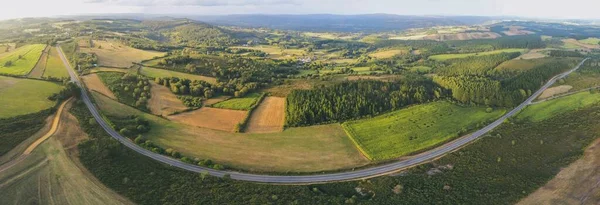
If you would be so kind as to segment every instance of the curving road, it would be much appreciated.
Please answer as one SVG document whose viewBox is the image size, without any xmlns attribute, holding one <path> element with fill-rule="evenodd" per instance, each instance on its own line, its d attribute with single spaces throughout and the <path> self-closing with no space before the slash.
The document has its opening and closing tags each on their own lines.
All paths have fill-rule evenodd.
<svg viewBox="0 0 600 205">
<path fill-rule="evenodd" d="M 222 177 L 227 174 L 233 179 L 245 181 L 265 183 L 284 184 L 310 184 L 337 181 L 344 181 L 362 179 L 389 174 L 439 158 L 477 139 L 498 126 L 508 118 L 516 114 L 528 105 L 557 80 L 566 76 L 580 67 L 587 59 L 586 57 L 582 62 L 572 69 L 556 76 L 551 79 L 536 92 L 525 101 L 515 108 L 497 120 L 483 128 L 469 135 L 460 138 L 440 146 L 432 150 L 398 161 L 391 163 L 363 169 L 338 173 L 311 175 L 285 176 L 273 175 L 265 175 L 216 170 L 185 163 L 178 160 L 155 153 L 140 147 L 130 140 L 122 136 L 117 132 L 102 118 L 97 109 L 90 99 L 87 92 L 83 92 L 81 97 L 95 119 L 106 132 L 121 143 L 131 149 L 141 154 L 166 164 L 197 173 L 205 172 L 213 176 Z M 60 56 L 72 79 L 80 87 L 84 88 L 74 71 L 69 64 L 59 46 L 57 46 Z"/>
</svg>

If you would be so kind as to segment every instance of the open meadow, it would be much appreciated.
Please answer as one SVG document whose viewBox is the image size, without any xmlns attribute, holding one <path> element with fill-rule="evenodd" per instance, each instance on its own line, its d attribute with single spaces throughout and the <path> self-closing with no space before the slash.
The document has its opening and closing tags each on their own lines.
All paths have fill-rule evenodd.
<svg viewBox="0 0 600 205">
<path fill-rule="evenodd" d="M 45 71 L 43 76 L 46 77 L 65 78 L 69 77 L 67 70 L 62 61 L 56 48 L 52 47 L 49 51 L 48 58 L 46 64 Z"/>
<path fill-rule="evenodd" d="M 48 97 L 55 93 L 57 93 L 61 91 L 63 87 L 59 84 L 45 81 L 24 79 L 0 76 L 0 105 L 3 107 L 0 110 L 0 118 L 7 118 L 36 112 L 47 109 L 54 106 L 56 102 L 48 100 Z"/>
<path fill-rule="evenodd" d="M 185 73 L 180 72 L 154 68 L 148 67 L 142 67 L 140 70 L 140 74 L 153 78 L 160 77 L 175 77 L 188 79 L 193 80 L 198 80 L 205 81 L 212 84 L 216 84 L 217 81 L 216 78 L 204 76 Z"/>
<path fill-rule="evenodd" d="M 458 137 L 488 122 L 500 117 L 506 110 L 500 109 L 492 110 L 486 113 L 486 108 L 482 107 L 464 107 L 448 102 L 441 101 L 425 104 L 412 106 L 375 117 L 359 120 L 346 122 L 342 124 L 349 135 L 357 145 L 370 160 L 386 160 L 404 156 L 432 148 L 439 144 Z"/>
<path fill-rule="evenodd" d="M 167 116 L 177 112 L 185 111 L 187 108 L 177 96 L 170 91 L 169 88 L 157 84 L 152 81 L 150 81 L 151 96 L 148 102 L 148 107 L 153 114 L 158 115 Z"/>
<path fill-rule="evenodd" d="M 232 98 L 212 105 L 212 107 L 217 108 L 227 109 L 238 110 L 249 110 L 259 99 L 261 95 L 260 93 L 250 93 L 243 97 L 237 98 Z"/>
<path fill-rule="evenodd" d="M 279 132 L 283 130 L 285 115 L 285 98 L 279 97 L 265 97 L 258 107 L 253 111 L 248 122 L 247 128 L 245 130 L 246 133 L 264 133 Z"/>
<path fill-rule="evenodd" d="M 430 59 L 438 61 L 443 61 L 453 59 L 462 58 L 466 58 L 472 56 L 477 56 L 490 55 L 497 54 L 505 52 L 505 53 L 518 52 L 524 53 L 527 49 L 501 49 L 499 50 L 489 51 L 485 52 L 473 53 L 451 54 L 443 54 L 431 56 L 428 58 Z"/>
<path fill-rule="evenodd" d="M 35 66 L 39 60 L 43 52 L 47 45 L 41 44 L 33 44 L 20 47 L 13 51 L 0 58 L 0 73 L 14 75 L 28 75 Z"/>
<path fill-rule="evenodd" d="M 591 93 L 587 91 L 579 93 L 542 102 L 530 105 L 517 115 L 517 119 L 522 120 L 527 120 L 535 122 L 541 121 L 555 116 L 560 114 L 587 107 L 596 104 L 600 102 L 600 93 Z"/>
<path fill-rule="evenodd" d="M 164 55 L 166 53 L 154 51 L 148 51 L 137 49 L 127 46 L 115 41 L 93 40 L 93 47 L 88 46 L 84 47 L 79 47 L 81 52 L 91 53 L 95 53 L 98 58 L 98 63 L 100 66 L 119 67 L 125 68 L 129 67 L 133 65 L 132 63 L 138 63 L 144 60 L 151 59 L 155 57 L 159 57 Z"/>
<path fill-rule="evenodd" d="M 389 50 L 383 50 L 379 51 L 369 54 L 370 57 L 381 59 L 390 58 L 395 56 L 404 54 L 408 54 L 409 52 L 408 50 L 396 49 L 391 49 Z"/>
<path fill-rule="evenodd" d="M 334 124 L 297 128 L 291 128 L 279 133 L 261 134 L 233 133 L 190 126 L 168 120 L 145 113 L 124 105 L 98 94 L 93 95 L 104 115 L 126 116 L 133 115 L 141 116 L 151 122 L 151 131 L 145 135 L 148 139 L 165 148 L 172 148 L 187 156 L 213 160 L 217 163 L 251 171 L 272 172 L 315 172 L 329 170 L 347 169 L 368 164 L 368 160 L 363 157 L 356 149 L 339 124 Z"/>
<path fill-rule="evenodd" d="M 306 54 L 306 51 L 305 51 L 301 49 L 286 49 L 275 46 L 265 45 L 257 45 L 259 46 L 245 47 L 232 47 L 230 48 L 243 49 L 247 49 L 256 50 L 264 52 L 268 54 L 267 58 L 278 59 L 288 59 L 290 58 L 302 56 Z"/>
<path fill-rule="evenodd" d="M 115 95 L 102 81 L 97 74 L 93 73 L 95 74 L 89 74 L 81 77 L 82 80 L 88 90 L 98 92 L 112 99 L 117 99 Z"/>
<path fill-rule="evenodd" d="M 42 77 L 44 73 L 46 68 L 46 64 L 48 59 L 49 51 L 51 47 L 49 46 L 48 46 L 43 50 L 42 54 L 34 68 L 31 71 L 27 76 L 27 77 L 32 78 L 38 78 L 38 79 Z"/>
</svg>

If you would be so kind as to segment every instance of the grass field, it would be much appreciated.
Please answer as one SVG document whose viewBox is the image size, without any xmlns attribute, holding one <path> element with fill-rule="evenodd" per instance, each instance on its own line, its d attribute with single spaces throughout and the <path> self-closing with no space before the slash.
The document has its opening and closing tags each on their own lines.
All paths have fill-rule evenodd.
<svg viewBox="0 0 600 205">
<path fill-rule="evenodd" d="M 459 58 L 464 58 L 472 56 L 492 55 L 504 52 L 519 52 L 523 53 L 527 50 L 525 49 L 500 49 L 502 50 L 497 50 L 485 52 L 475 53 L 454 54 L 445 54 L 430 56 L 429 59 L 440 61 L 442 61 Z"/>
<path fill-rule="evenodd" d="M 196 75 L 185 73 L 167 70 L 163 69 L 159 69 L 147 67 L 142 67 L 140 70 L 140 74 L 150 77 L 154 78 L 159 77 L 173 77 L 184 78 L 192 80 L 200 80 L 208 82 L 212 84 L 216 84 L 217 81 L 216 78 L 198 75 Z"/>
<path fill-rule="evenodd" d="M 600 42 L 600 38 L 586 38 L 588 39 L 579 40 L 579 42 L 586 44 L 594 45 L 598 45 Z"/>
<path fill-rule="evenodd" d="M 31 70 L 27 76 L 29 78 L 38 78 L 38 79 L 42 78 L 43 75 L 45 71 L 48 58 L 48 54 L 51 47 L 47 46 L 42 53 L 41 56 L 38 61 L 34 68 Z"/>
<path fill-rule="evenodd" d="M 368 160 L 362 157 L 348 138 L 339 124 L 335 124 L 298 128 L 291 128 L 279 133 L 261 134 L 248 134 L 232 133 L 190 126 L 167 120 L 153 115 L 147 114 L 109 99 L 101 95 L 94 94 L 95 99 L 104 114 L 121 116 L 140 115 L 151 122 L 151 131 L 144 136 L 165 148 L 172 148 L 188 156 L 204 159 L 211 159 L 217 163 L 253 171 L 278 172 L 310 172 L 351 168 L 367 164 Z"/>
<path fill-rule="evenodd" d="M 45 71 L 43 76 L 45 77 L 49 77 L 64 78 L 69 77 L 69 75 L 60 57 L 58 52 L 55 47 L 52 47 L 49 51 L 48 59 L 47 59 Z"/>
<path fill-rule="evenodd" d="M 382 59 L 386 58 L 390 58 L 395 56 L 397 55 L 406 54 L 409 52 L 406 50 L 396 49 L 393 49 L 389 50 L 379 51 L 369 54 L 370 57 Z"/>
<path fill-rule="evenodd" d="M 182 101 L 178 99 L 176 95 L 171 92 L 166 86 L 162 86 L 157 84 L 150 80 L 151 88 L 151 97 L 148 102 L 148 107 L 153 114 L 158 115 L 166 116 L 174 113 L 186 110 L 187 108 L 182 102 Z"/>
<path fill-rule="evenodd" d="M 47 109 L 55 105 L 55 102 L 46 99 L 53 94 L 61 91 L 63 87 L 59 84 L 45 81 L 23 79 L 0 76 L 0 104 L 2 108 L 0 111 L 0 118 L 7 118 L 36 112 Z"/>
<path fill-rule="evenodd" d="M 431 67 L 423 66 L 414 66 L 416 67 L 411 67 L 409 70 L 413 72 L 422 73 L 429 73 L 432 69 Z"/>
<path fill-rule="evenodd" d="M 368 158 L 375 160 L 384 160 L 391 159 L 411 154 L 431 148 L 439 144 L 457 137 L 479 126 L 488 121 L 494 120 L 502 115 L 506 111 L 500 109 L 487 113 L 486 108 L 480 107 L 464 107 L 443 101 L 413 106 L 369 119 L 345 122 L 343 125 L 349 135 Z"/>
<path fill-rule="evenodd" d="M 538 99 L 544 99 L 549 98 L 553 96 L 569 92 L 573 87 L 569 85 L 561 85 L 557 86 L 551 87 L 543 91 L 541 95 L 539 95 Z"/>
<path fill-rule="evenodd" d="M 299 56 L 306 54 L 305 50 L 299 49 L 283 49 L 279 47 L 275 46 L 261 45 L 257 46 L 247 47 L 230 47 L 232 48 L 245 49 L 249 49 L 258 50 L 264 52 L 268 54 L 268 58 L 279 59 L 286 59 Z"/>
<path fill-rule="evenodd" d="M 265 97 L 259 106 L 253 111 L 251 116 L 248 122 L 247 128 L 245 130 L 246 133 L 264 133 L 279 132 L 283 130 L 284 121 L 285 117 L 285 98 L 281 97 Z"/>
<path fill-rule="evenodd" d="M 77 159 L 76 147 L 78 142 L 88 137 L 80 129 L 77 120 L 73 117 L 64 112 L 63 118 L 56 134 L 44 142 L 30 155 L 25 160 L 21 161 L 10 168 L 0 173 L 0 197 L 4 203 L 19 204 L 99 204 L 133 204 L 100 183 L 97 179 L 86 170 L 83 167 Z"/>
<path fill-rule="evenodd" d="M 98 58 L 98 63 L 100 66 L 121 67 L 130 67 L 133 62 L 139 63 L 143 60 L 151 59 L 155 57 L 163 56 L 166 53 L 154 51 L 147 51 L 133 48 L 122 44 L 116 41 L 111 41 L 93 40 L 94 47 L 80 47 L 80 52 L 95 53 Z"/>
<path fill-rule="evenodd" d="M 573 90 L 580 90 L 588 88 L 600 86 L 600 73 L 588 73 L 574 72 L 569 75 L 565 80 L 564 85 L 569 85 L 573 87 Z"/>
<path fill-rule="evenodd" d="M 90 74 L 88 75 L 82 76 L 81 78 L 85 85 L 88 90 L 92 90 L 100 93 L 112 99 L 117 99 L 117 98 L 113 92 L 104 84 L 97 74 Z"/>
<path fill-rule="evenodd" d="M 596 104 L 600 102 L 600 94 L 597 93 L 593 94 L 589 92 L 583 92 L 575 94 L 531 105 L 525 109 L 517 115 L 517 119 L 522 120 L 527 120 L 537 122 L 547 119 L 557 115 L 579 109 Z"/>
<path fill-rule="evenodd" d="M 15 75 L 27 75 L 33 69 L 40 58 L 44 49 L 45 49 L 46 45 L 42 44 L 33 44 L 21 47 L 11 52 L 5 56 L 0 59 L 0 73 Z M 12 64 L 11 66 L 5 67 L 5 65 L 9 60 Z"/>
<path fill-rule="evenodd" d="M 239 98 L 232 98 L 228 100 L 217 103 L 213 105 L 212 106 L 212 107 L 217 108 L 227 109 L 238 110 L 248 110 L 250 109 L 252 105 L 254 105 L 259 98 L 261 94 L 259 93 L 250 93 L 243 97 Z"/>
</svg>

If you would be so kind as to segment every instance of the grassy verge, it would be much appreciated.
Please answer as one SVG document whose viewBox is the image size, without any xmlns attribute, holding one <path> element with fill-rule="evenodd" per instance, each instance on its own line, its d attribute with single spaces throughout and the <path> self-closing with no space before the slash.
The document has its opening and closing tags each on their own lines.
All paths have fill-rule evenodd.
<svg viewBox="0 0 600 205">
<path fill-rule="evenodd" d="M 431 148 L 439 144 L 458 137 L 499 117 L 506 111 L 504 110 L 495 110 L 486 112 L 486 108 L 480 107 L 464 107 L 443 101 L 413 106 L 376 117 L 343 123 L 344 128 L 352 140 L 363 153 L 368 158 L 372 160 L 385 160 L 399 157 Z"/>
</svg>

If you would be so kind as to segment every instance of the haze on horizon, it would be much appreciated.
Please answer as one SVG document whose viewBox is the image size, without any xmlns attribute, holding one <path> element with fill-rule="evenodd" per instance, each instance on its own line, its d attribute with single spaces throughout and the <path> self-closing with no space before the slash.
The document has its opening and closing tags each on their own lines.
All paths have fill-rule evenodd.
<svg viewBox="0 0 600 205">
<path fill-rule="evenodd" d="M 538 18 L 571 19 L 600 19 L 600 14 L 596 10 L 600 2 L 591 0 L 572 0 L 568 2 L 555 3 L 544 0 L 426 0 L 419 1 L 411 0 L 55 0 L 51 1 L 45 0 L 20 0 L 4 2 L 3 10 L 0 14 L 0 19 L 4 19 L 28 17 L 46 17 L 64 15 L 85 15 L 119 13 L 136 13 L 174 15 L 217 15 L 240 14 L 360 14 L 382 13 L 405 15 L 437 15 L 514 16 Z"/>
</svg>

